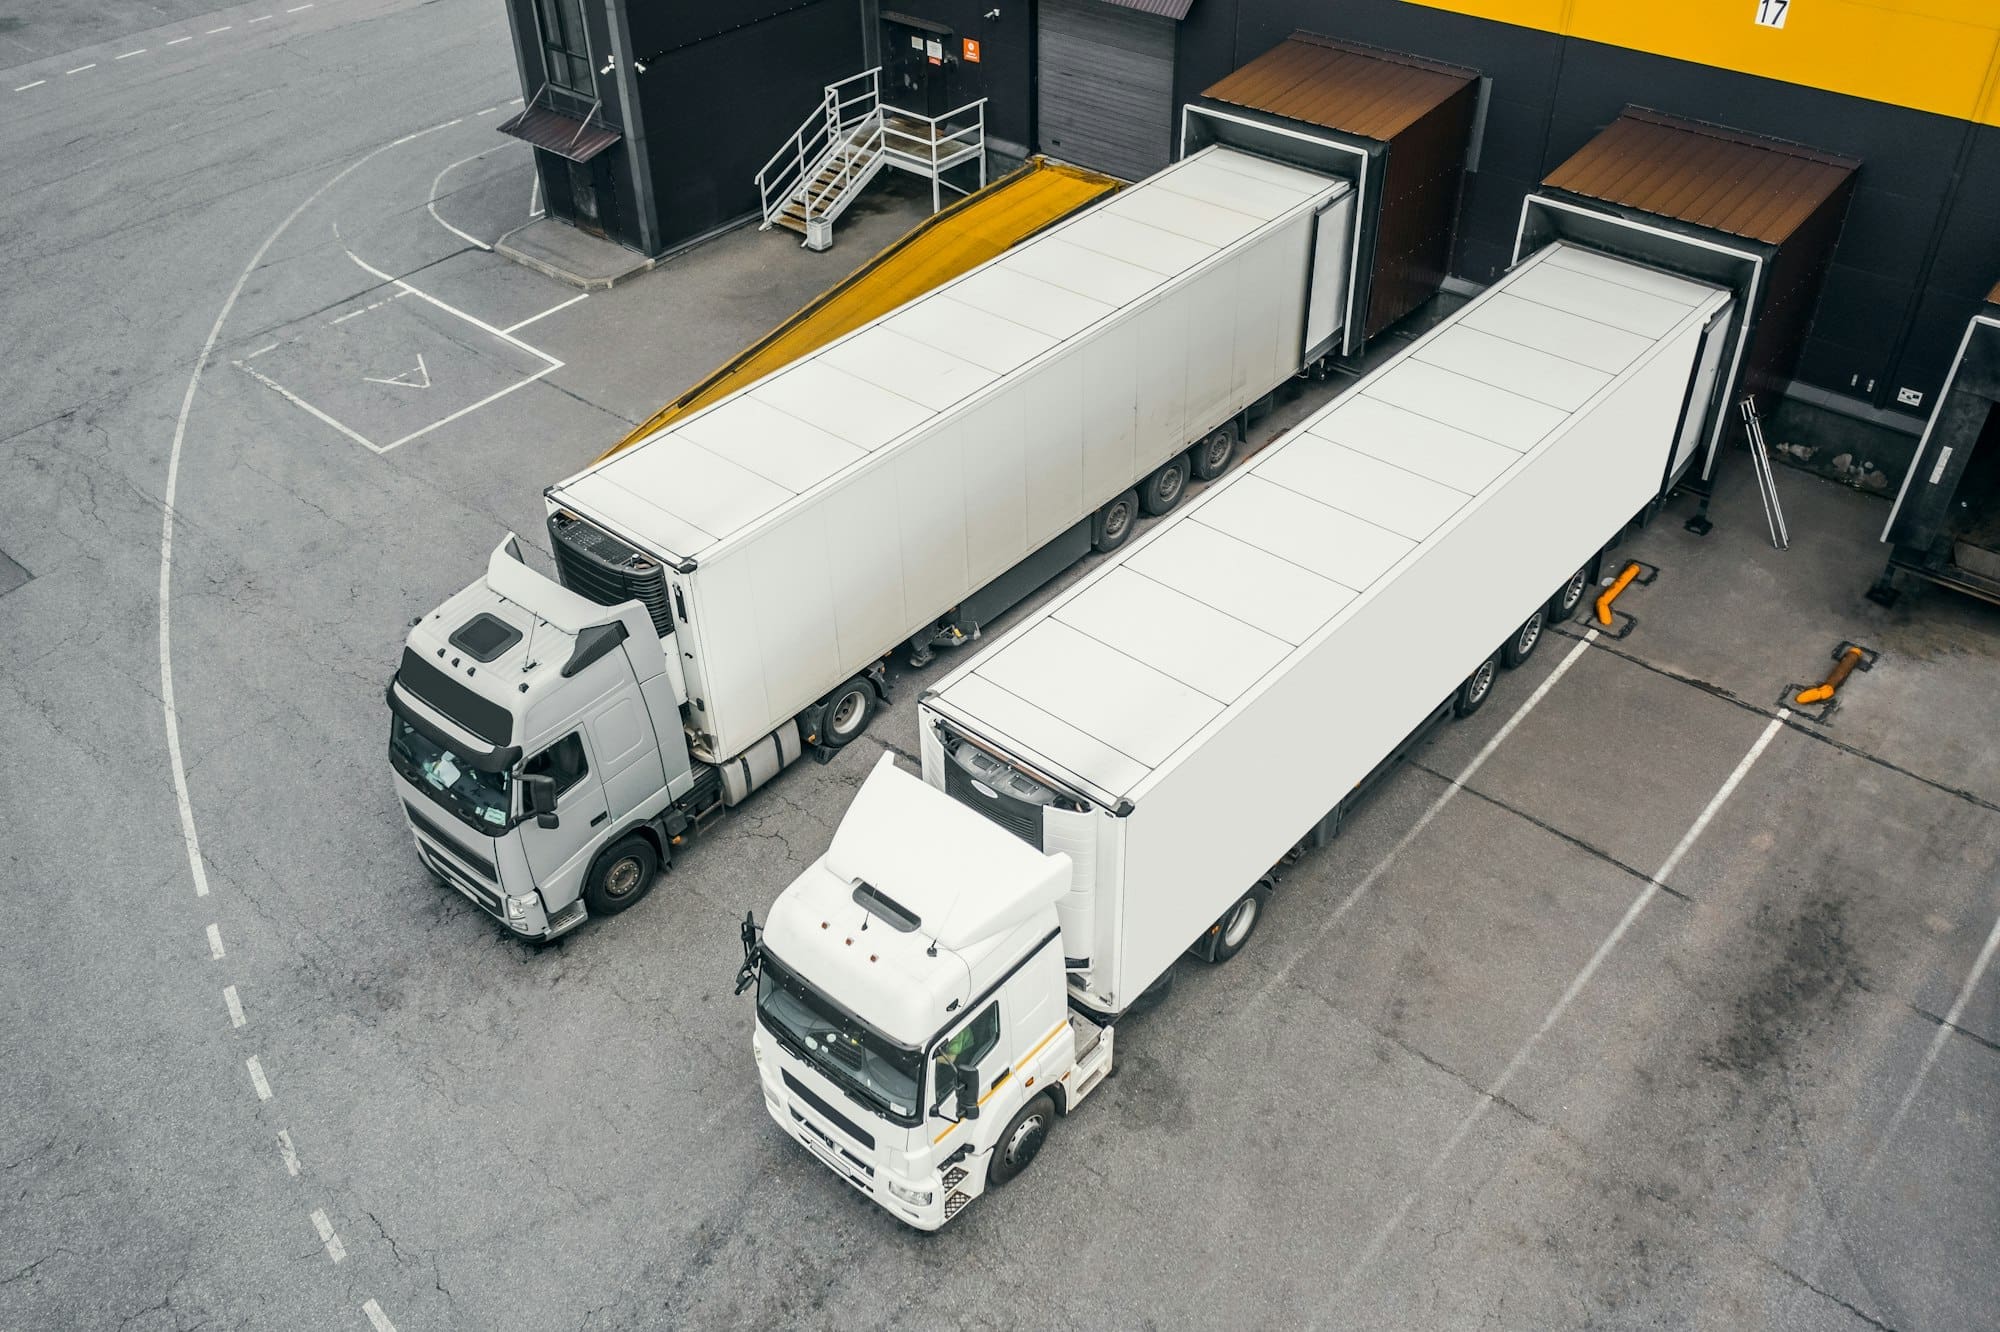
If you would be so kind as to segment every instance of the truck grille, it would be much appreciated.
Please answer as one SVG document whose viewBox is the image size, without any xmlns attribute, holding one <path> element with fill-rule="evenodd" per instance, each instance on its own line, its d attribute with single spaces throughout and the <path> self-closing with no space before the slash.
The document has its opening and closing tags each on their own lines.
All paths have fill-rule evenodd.
<svg viewBox="0 0 2000 1332">
<path fill-rule="evenodd" d="M 564 586 L 594 602 L 608 606 L 638 599 L 646 608 L 657 632 L 664 637 L 673 631 L 665 571 L 657 561 L 579 517 L 559 510 L 547 520 L 560 579 Z"/>
<path fill-rule="evenodd" d="M 945 767 L 945 792 L 1036 848 L 1043 849 L 1043 807 L 1052 802 L 1054 793 L 968 743 L 960 742 L 949 755 Z"/>
<path fill-rule="evenodd" d="M 456 839 L 448 836 L 433 822 L 405 800 L 406 812 L 412 824 L 419 830 L 489 881 L 497 881 L 497 874 L 492 860 L 468 850 Z"/>
</svg>

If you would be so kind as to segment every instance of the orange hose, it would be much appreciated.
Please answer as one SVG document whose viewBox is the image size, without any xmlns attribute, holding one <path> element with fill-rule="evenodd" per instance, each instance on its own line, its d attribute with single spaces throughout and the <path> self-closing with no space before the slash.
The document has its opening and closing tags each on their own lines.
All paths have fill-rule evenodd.
<svg viewBox="0 0 2000 1332">
<path fill-rule="evenodd" d="M 1834 697 L 1836 691 L 1862 660 L 1863 652 L 1858 646 L 1849 646 L 1842 654 L 1839 660 L 1822 684 L 1801 691 L 1795 697 L 1795 705 L 1811 705 L 1826 701 Z"/>
<path fill-rule="evenodd" d="M 1639 574 L 1642 566 L 1636 561 L 1628 564 L 1611 585 L 1596 599 L 1595 606 L 1596 617 L 1601 625 L 1610 626 L 1613 622 L 1611 604 Z"/>
</svg>

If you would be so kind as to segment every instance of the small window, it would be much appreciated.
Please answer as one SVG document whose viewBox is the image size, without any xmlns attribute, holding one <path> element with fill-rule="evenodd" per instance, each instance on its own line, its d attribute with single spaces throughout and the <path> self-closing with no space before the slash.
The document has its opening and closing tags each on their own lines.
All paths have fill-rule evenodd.
<svg viewBox="0 0 2000 1332">
<path fill-rule="evenodd" d="M 990 1005 L 958 1031 L 940 1044 L 934 1057 L 937 1065 L 937 1090 L 935 1099 L 942 1100 L 954 1095 L 959 1081 L 953 1065 L 977 1068 L 993 1050 L 1000 1036 L 1000 1018 L 997 1002 Z"/>
<path fill-rule="evenodd" d="M 573 786 L 589 771 L 580 733 L 572 733 L 526 761 L 522 770 L 524 775 L 547 775 L 554 779 L 558 797 Z"/>
<path fill-rule="evenodd" d="M 538 9 L 547 78 L 553 86 L 586 98 L 595 96 L 581 0 L 539 0 Z"/>
</svg>

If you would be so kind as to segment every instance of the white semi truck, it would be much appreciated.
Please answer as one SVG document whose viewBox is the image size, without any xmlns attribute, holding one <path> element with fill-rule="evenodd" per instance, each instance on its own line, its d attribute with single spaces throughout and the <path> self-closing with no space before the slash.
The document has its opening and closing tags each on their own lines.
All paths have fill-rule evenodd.
<svg viewBox="0 0 2000 1332">
<path fill-rule="evenodd" d="M 1218 963 L 1242 949 L 1261 917 L 1281 862 L 1332 834 L 1343 812 L 1438 720 L 1482 705 L 1502 665 L 1517 663 L 1583 600 L 1603 548 L 1666 487 L 1677 441 L 1701 430 L 1718 358 L 1706 352 L 1727 321 L 1730 293 L 1562 242 L 1531 255 L 1461 311 L 953 672 L 919 703 L 922 782 L 883 760 L 856 798 L 826 854 L 778 897 L 761 933 L 746 919 L 741 986 L 758 985 L 753 1051 L 774 1120 L 837 1174 L 909 1225 L 932 1230 L 1029 1163 L 1057 1115 L 1072 1111 L 1111 1069 L 1115 1023 L 1187 953 Z"/>
<path fill-rule="evenodd" d="M 486 576 L 413 624 L 388 694 L 391 768 L 421 857 L 431 871 L 524 937 L 549 938 L 638 901 L 688 830 L 744 798 L 811 748 L 829 752 L 858 736 L 885 690 L 885 658 L 906 642 L 916 657 L 975 638 L 981 625 L 1090 550 L 1119 546 L 1141 514 L 1172 509 L 1192 476 L 1214 477 L 1230 464 L 1247 410 L 1338 342 L 1349 302 L 1354 192 L 1349 183 L 1220 145 L 1199 153 L 735 394 L 549 489 L 546 499 L 560 585 L 526 566 L 511 538 L 493 555 Z"/>
</svg>

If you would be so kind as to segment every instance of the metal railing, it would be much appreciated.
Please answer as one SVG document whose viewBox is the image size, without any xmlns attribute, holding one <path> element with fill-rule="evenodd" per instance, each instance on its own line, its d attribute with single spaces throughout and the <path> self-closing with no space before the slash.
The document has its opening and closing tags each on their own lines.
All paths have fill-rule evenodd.
<svg viewBox="0 0 2000 1332">
<path fill-rule="evenodd" d="M 771 226 L 803 186 L 808 196 L 814 194 L 810 186 L 833 153 L 846 151 L 852 131 L 871 119 L 879 122 L 880 95 L 878 66 L 825 87 L 821 103 L 756 175 L 764 228 Z"/>
<path fill-rule="evenodd" d="M 899 164 L 932 179 L 934 212 L 941 206 L 940 186 L 965 195 L 973 192 L 942 181 L 941 172 L 976 157 L 979 168 L 979 188 L 986 184 L 984 109 L 987 99 L 981 98 L 932 118 L 894 107 L 884 107 L 884 147 Z M 970 115 L 971 122 L 952 127 L 951 121 Z M 892 115 L 901 124 L 890 126 L 887 119 Z M 923 126 L 921 132 L 902 127 L 908 125 Z"/>
</svg>

